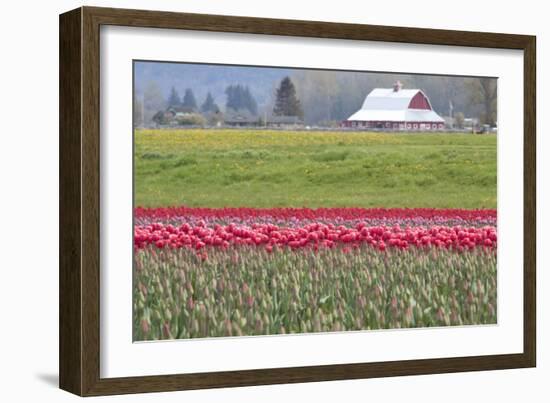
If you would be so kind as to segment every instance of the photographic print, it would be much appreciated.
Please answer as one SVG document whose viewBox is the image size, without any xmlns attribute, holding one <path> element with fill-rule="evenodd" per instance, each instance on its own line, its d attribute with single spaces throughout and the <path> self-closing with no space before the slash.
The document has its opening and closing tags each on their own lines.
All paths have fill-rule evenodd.
<svg viewBox="0 0 550 403">
<path fill-rule="evenodd" d="M 187 63 L 163 61 L 134 60 L 133 65 L 134 222 L 133 235 L 133 340 L 138 341 L 459 326 L 497 324 L 497 78 Z"/>
</svg>

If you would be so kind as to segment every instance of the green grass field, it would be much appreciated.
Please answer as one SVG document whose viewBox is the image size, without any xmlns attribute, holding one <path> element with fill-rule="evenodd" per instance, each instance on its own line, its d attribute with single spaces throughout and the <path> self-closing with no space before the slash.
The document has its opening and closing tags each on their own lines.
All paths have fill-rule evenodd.
<svg viewBox="0 0 550 403">
<path fill-rule="evenodd" d="M 496 169 L 497 141 L 495 135 L 338 132 L 223 130 L 136 130 L 135 135 L 135 205 L 153 207 L 180 205 L 199 207 L 408 207 L 458 208 L 496 208 Z"/>
</svg>

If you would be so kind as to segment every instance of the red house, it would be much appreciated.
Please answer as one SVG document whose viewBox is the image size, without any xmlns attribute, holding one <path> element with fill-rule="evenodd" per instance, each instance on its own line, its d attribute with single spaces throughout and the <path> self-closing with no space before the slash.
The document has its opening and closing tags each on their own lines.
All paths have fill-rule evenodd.
<svg viewBox="0 0 550 403">
<path fill-rule="evenodd" d="M 360 110 L 355 113 L 342 123 L 344 127 L 355 128 L 373 128 L 391 130 L 423 131 L 430 130 L 440 130 L 444 128 L 444 119 L 439 116 L 433 109 L 428 98 L 424 92 L 419 89 L 402 89 L 402 85 L 399 81 L 394 84 L 393 88 L 377 88 L 372 90 L 367 96 Z"/>
</svg>

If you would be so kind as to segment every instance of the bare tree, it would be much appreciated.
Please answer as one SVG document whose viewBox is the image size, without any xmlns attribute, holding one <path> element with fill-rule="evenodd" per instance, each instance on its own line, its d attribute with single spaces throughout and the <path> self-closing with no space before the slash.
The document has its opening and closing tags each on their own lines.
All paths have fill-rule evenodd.
<svg viewBox="0 0 550 403">
<path fill-rule="evenodd" d="M 146 86 L 144 92 L 143 100 L 144 114 L 143 118 L 145 123 L 150 122 L 153 116 L 159 111 L 164 110 L 166 106 L 166 102 L 161 90 L 157 82 L 155 81 L 149 81 Z"/>
<path fill-rule="evenodd" d="M 495 125 L 497 117 L 497 80 L 493 78 L 487 78 L 473 78 L 468 81 L 467 84 L 469 91 L 469 95 L 470 101 L 481 105 L 483 109 L 480 119 L 481 122 L 493 126 Z"/>
</svg>

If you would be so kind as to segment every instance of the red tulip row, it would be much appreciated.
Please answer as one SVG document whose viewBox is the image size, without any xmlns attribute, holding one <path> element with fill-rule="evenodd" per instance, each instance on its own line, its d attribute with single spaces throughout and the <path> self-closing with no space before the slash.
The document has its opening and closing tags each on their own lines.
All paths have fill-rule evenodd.
<svg viewBox="0 0 550 403">
<path fill-rule="evenodd" d="M 329 248 L 340 245 L 346 248 L 357 247 L 362 244 L 367 244 L 382 251 L 387 248 L 434 247 L 460 250 L 469 250 L 478 247 L 497 249 L 497 234 L 495 226 L 473 227 L 454 226 L 408 227 L 369 226 L 364 223 L 360 223 L 351 228 L 329 224 L 314 223 L 299 227 L 282 227 L 271 224 L 254 224 L 250 226 L 231 224 L 225 226 L 217 224 L 212 227 L 207 227 L 203 221 L 194 226 L 186 223 L 180 226 L 166 225 L 159 222 L 144 226 L 136 226 L 134 230 L 134 247 L 140 249 L 153 245 L 159 248 L 191 248 L 200 250 L 208 246 L 226 248 L 232 245 L 249 245 L 265 247 L 268 253 L 278 248 Z"/>
<path fill-rule="evenodd" d="M 496 210 L 492 209 L 471 210 L 463 209 L 398 208 L 319 208 L 315 209 L 305 208 L 196 208 L 181 206 L 183 207 L 153 208 L 147 208 L 137 207 L 134 212 L 135 218 L 168 218 L 176 216 L 185 217 L 220 218 L 230 217 L 239 218 L 249 218 L 270 216 L 276 219 L 289 219 L 308 220 L 322 218 L 327 219 L 336 218 L 348 220 L 368 218 L 385 218 L 389 219 L 400 218 L 432 218 L 436 217 L 453 218 L 458 218 L 466 220 L 477 220 L 491 218 L 496 218 Z"/>
</svg>

